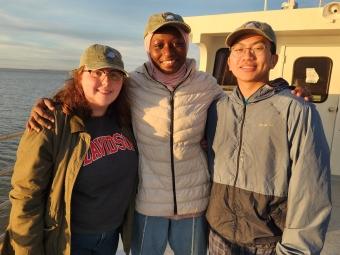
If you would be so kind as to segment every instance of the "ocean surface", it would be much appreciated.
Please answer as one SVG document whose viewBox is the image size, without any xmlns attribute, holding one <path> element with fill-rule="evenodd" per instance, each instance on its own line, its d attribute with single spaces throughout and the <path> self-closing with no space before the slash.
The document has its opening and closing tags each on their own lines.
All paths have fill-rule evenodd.
<svg viewBox="0 0 340 255">
<path fill-rule="evenodd" d="M 0 137 L 17 132 L 23 131 L 33 104 L 39 97 L 51 97 L 63 84 L 68 75 L 68 71 L 38 70 L 6 69 L 0 69 Z M 15 157 L 19 138 L 15 138 L 7 141 L 0 141 L 0 170 L 10 169 L 13 165 L 15 161 Z M 8 193 L 10 178 L 10 176 L 0 176 L 0 203 L 3 199 L 8 197 Z"/>
</svg>

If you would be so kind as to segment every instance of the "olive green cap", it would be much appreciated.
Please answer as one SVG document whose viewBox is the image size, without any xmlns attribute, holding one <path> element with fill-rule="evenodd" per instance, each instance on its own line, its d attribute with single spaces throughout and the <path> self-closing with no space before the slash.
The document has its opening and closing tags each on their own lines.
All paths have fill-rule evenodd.
<svg viewBox="0 0 340 255">
<path fill-rule="evenodd" d="M 158 13 L 150 16 L 146 25 L 144 33 L 144 38 L 149 33 L 153 33 L 158 29 L 166 25 L 174 26 L 183 29 L 186 33 L 190 33 L 191 29 L 189 25 L 184 22 L 183 18 L 179 15 L 174 13 L 169 12 L 165 12 L 163 13 Z"/>
<path fill-rule="evenodd" d="M 105 68 L 111 68 L 120 71 L 128 77 L 128 72 L 124 70 L 124 64 L 121 55 L 119 51 L 111 47 L 104 45 L 97 44 L 93 44 L 84 50 L 80 58 L 80 62 L 79 67 L 85 66 L 89 70 L 95 70 Z"/>
<path fill-rule="evenodd" d="M 257 21 L 249 21 L 244 24 L 226 37 L 226 44 L 229 48 L 230 47 L 234 44 L 237 39 L 244 35 L 250 34 L 254 34 L 261 35 L 267 39 L 271 42 L 276 46 L 276 37 L 275 33 L 270 25 L 266 23 Z"/>
</svg>

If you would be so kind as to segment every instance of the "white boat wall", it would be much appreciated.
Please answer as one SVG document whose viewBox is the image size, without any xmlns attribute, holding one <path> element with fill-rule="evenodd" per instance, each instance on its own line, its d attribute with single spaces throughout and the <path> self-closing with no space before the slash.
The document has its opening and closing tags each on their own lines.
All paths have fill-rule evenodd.
<svg viewBox="0 0 340 255">
<path fill-rule="evenodd" d="M 277 52 L 279 56 L 278 64 L 271 72 L 271 79 L 282 77 L 295 86 L 304 85 L 311 89 L 313 100 L 320 114 L 331 153 L 331 167 L 332 175 L 340 175 L 340 115 L 338 111 L 340 104 L 340 2 L 332 2 L 318 8 L 297 8 L 294 0 L 282 4 L 283 9 L 276 10 L 222 14 L 201 16 L 185 17 L 185 21 L 192 27 L 192 42 L 198 45 L 200 52 L 200 58 L 199 69 L 215 76 L 218 82 L 227 91 L 236 86 L 235 79 L 229 71 L 226 61 L 230 51 L 225 45 L 225 39 L 228 34 L 247 21 L 261 21 L 270 24 L 277 33 Z"/>
</svg>

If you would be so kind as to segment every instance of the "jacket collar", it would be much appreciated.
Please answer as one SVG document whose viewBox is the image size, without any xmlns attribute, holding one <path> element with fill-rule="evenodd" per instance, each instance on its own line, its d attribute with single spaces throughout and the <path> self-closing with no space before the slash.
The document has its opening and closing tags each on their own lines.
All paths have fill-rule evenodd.
<svg viewBox="0 0 340 255">
<path fill-rule="evenodd" d="M 283 90 L 289 88 L 289 85 L 287 81 L 282 78 L 278 78 L 276 79 L 271 81 L 267 84 L 264 85 L 260 88 L 252 95 L 248 98 L 247 103 L 252 103 L 260 101 L 266 99 Z M 230 96 L 231 100 L 232 100 L 243 105 L 245 100 L 239 88 L 240 87 L 236 87 L 233 92 Z"/>
<path fill-rule="evenodd" d="M 70 127 L 71 133 L 82 132 L 86 131 L 84 122 L 80 117 L 76 115 L 72 115 L 70 121 Z"/>
<path fill-rule="evenodd" d="M 193 59 L 188 58 L 186 59 L 187 71 L 185 75 L 185 78 L 182 80 L 184 81 L 189 77 L 190 73 L 192 73 L 195 69 L 196 71 L 196 61 Z M 148 79 L 155 81 L 153 77 L 152 78 L 147 68 L 147 66 L 145 62 L 143 65 L 138 67 L 135 71 L 138 73 L 144 74 Z"/>
</svg>

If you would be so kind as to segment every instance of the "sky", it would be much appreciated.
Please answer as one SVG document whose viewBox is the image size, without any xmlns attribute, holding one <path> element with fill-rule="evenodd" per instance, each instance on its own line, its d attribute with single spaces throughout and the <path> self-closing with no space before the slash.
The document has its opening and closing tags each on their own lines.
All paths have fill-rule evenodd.
<svg viewBox="0 0 340 255">
<path fill-rule="evenodd" d="M 80 56 L 83 50 L 90 45 L 96 43 L 109 45 L 119 50 L 122 54 L 126 68 L 129 72 L 143 63 L 147 58 L 143 47 L 143 31 L 148 18 L 151 14 L 169 11 L 185 16 L 190 16 L 263 10 L 264 0 L 60 0 L 56 1 L 46 0 L 0 0 L 0 68 L 46 69 L 61 70 L 71 70 L 78 66 Z M 315 7 L 319 5 L 320 0 L 299 0 L 298 4 L 299 8 L 310 7 Z M 267 9 L 279 9 L 283 0 L 267 0 Z M 198 58 L 198 47 L 190 44 L 189 57 Z M 323 0 L 323 5 L 331 1 Z"/>
</svg>

